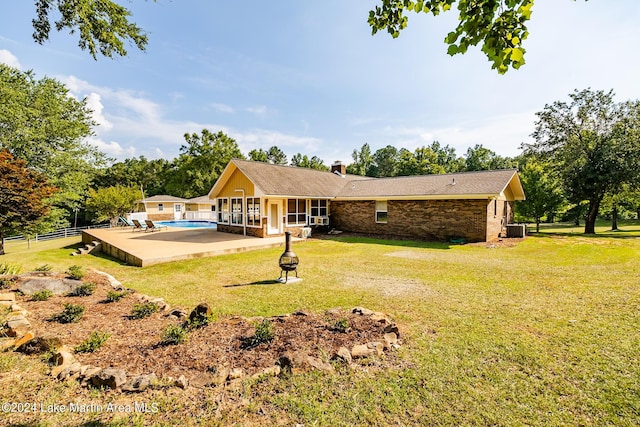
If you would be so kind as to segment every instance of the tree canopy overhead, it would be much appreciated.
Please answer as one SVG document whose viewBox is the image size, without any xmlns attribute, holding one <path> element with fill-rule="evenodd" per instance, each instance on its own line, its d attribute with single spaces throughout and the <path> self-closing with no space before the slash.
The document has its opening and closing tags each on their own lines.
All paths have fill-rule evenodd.
<svg viewBox="0 0 640 427">
<path fill-rule="evenodd" d="M 380 4 L 370 11 L 368 21 L 374 34 L 385 29 L 392 37 L 397 38 L 408 22 L 407 12 L 420 13 L 430 13 L 435 16 L 448 11 L 457 3 L 459 25 L 446 36 L 444 41 L 448 46 L 448 55 L 464 54 L 470 46 L 481 45 L 481 49 L 492 64 L 492 68 L 503 74 L 511 68 L 518 69 L 525 63 L 523 42 L 529 34 L 526 25 L 531 16 L 534 0 L 381 0 Z"/>
<path fill-rule="evenodd" d="M 148 42 L 148 38 L 145 32 L 134 23 L 130 22 L 131 11 L 110 0 L 35 0 L 37 16 L 32 22 L 34 30 L 33 37 L 37 43 L 42 44 L 49 39 L 52 21 L 57 31 L 68 29 L 70 34 L 79 33 L 79 39 L 78 45 L 83 50 L 88 50 L 93 58 L 97 60 L 97 53 L 112 59 L 113 55 L 126 56 L 125 41 L 132 43 L 139 49 L 144 51 Z M 53 15 L 59 15 L 55 22 Z"/>
</svg>

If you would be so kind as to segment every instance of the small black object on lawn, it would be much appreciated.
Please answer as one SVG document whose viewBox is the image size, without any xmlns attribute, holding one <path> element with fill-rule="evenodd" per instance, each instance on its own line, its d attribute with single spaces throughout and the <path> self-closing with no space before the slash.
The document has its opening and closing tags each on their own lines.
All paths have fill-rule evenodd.
<svg viewBox="0 0 640 427">
<path fill-rule="evenodd" d="M 279 265 L 281 269 L 280 278 L 282 280 L 282 273 L 285 272 L 285 284 L 288 280 L 288 273 L 292 271 L 296 273 L 296 278 L 298 278 L 297 267 L 299 263 L 299 259 L 297 255 L 292 251 L 291 246 L 291 233 L 287 231 L 285 234 L 286 243 L 285 252 L 280 256 L 279 261 Z"/>
</svg>

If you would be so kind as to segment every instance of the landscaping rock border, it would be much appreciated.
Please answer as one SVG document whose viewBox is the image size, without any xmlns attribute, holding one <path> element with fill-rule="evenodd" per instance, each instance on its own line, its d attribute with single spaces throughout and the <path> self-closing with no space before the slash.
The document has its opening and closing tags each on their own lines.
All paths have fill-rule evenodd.
<svg viewBox="0 0 640 427">
<path fill-rule="evenodd" d="M 183 389 L 190 386 L 198 388 L 217 386 L 236 386 L 247 378 L 254 379 L 300 373 L 315 370 L 331 373 L 335 372 L 334 366 L 330 363 L 301 351 L 286 352 L 279 357 L 273 366 L 267 367 L 249 377 L 242 368 L 219 367 L 211 372 L 203 372 L 188 379 L 183 375 L 176 379 L 170 377 L 159 379 L 155 373 L 131 375 L 121 369 L 84 365 L 77 361 L 70 348 L 63 345 L 58 337 L 36 337 L 26 316 L 27 312 L 15 303 L 15 292 L 0 294 L 0 303 L 9 306 L 12 312 L 7 319 L 5 327 L 7 334 L 15 338 L 0 343 L 0 350 L 5 351 L 11 349 L 29 354 L 43 353 L 49 351 L 54 353 L 52 358 L 53 366 L 49 374 L 60 380 L 72 379 L 79 381 L 81 385 L 99 388 L 108 388 L 130 393 L 141 392 L 152 386 L 175 386 Z M 340 347 L 335 353 L 330 355 L 330 361 L 336 362 L 351 366 L 355 360 L 370 357 L 379 357 L 400 347 L 398 326 L 383 313 L 370 310 L 363 307 L 354 307 L 350 313 L 362 316 L 368 316 L 374 322 L 384 326 L 383 335 L 377 340 L 353 345 L 351 349 Z M 172 308 L 163 299 L 136 293 L 137 298 L 142 302 L 153 302 L 168 316 L 173 316 L 182 320 L 202 317 L 204 313 L 211 313 L 207 303 L 202 303 L 195 307 L 188 316 L 185 310 L 178 307 Z M 104 275 L 114 290 L 128 290 L 111 275 L 93 269 L 96 274 Z M 266 319 L 261 317 L 247 318 L 239 316 L 232 319 L 241 322 L 260 322 Z M 297 312 L 266 318 L 270 320 L 291 316 L 304 316 L 309 315 L 301 310 Z M 339 313 L 341 309 L 326 310 L 330 313 Z"/>
</svg>

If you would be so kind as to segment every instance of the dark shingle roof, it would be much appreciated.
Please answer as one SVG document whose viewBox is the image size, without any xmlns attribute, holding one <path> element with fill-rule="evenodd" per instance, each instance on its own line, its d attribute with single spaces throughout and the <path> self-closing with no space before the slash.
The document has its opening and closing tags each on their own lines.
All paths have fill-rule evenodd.
<svg viewBox="0 0 640 427">
<path fill-rule="evenodd" d="M 347 183 L 353 180 L 363 179 L 364 177 L 349 175 L 343 177 L 331 172 L 315 170 L 306 168 L 276 165 L 260 162 L 237 160 L 232 160 L 238 169 L 243 173 L 266 195 L 278 195 L 296 197 L 334 197 L 342 188 Z"/>
<path fill-rule="evenodd" d="M 352 182 L 345 186 L 336 194 L 337 198 L 369 198 L 387 197 L 391 198 L 404 197 L 434 197 L 479 196 L 497 196 L 506 188 L 517 173 L 515 169 L 501 170 L 472 172 L 438 175 L 429 175 L 371 179 Z"/>
<path fill-rule="evenodd" d="M 515 200 L 524 200 L 524 195 L 516 169 L 457 173 L 453 174 L 416 176 L 385 178 L 374 178 L 351 175 L 341 176 L 334 173 L 303 168 L 270 164 L 259 162 L 233 159 L 223 174 L 230 174 L 231 163 L 255 184 L 257 190 L 268 196 L 335 198 L 339 199 L 412 198 L 436 199 L 449 198 L 474 198 L 497 197 L 510 186 Z M 222 183 L 216 183 L 212 192 L 217 188 Z"/>
</svg>

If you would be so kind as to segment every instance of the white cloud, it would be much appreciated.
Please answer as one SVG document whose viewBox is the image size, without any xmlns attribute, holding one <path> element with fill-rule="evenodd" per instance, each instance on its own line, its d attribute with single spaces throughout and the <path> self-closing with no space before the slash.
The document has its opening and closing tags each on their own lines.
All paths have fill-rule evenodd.
<svg viewBox="0 0 640 427">
<path fill-rule="evenodd" d="M 106 142 L 99 138 L 91 138 L 87 140 L 91 144 L 95 146 L 101 151 L 105 153 L 110 156 L 121 157 L 135 157 L 136 153 L 135 147 L 123 148 L 117 141 Z"/>
<path fill-rule="evenodd" d="M 92 115 L 95 122 L 100 126 L 102 130 L 109 130 L 113 128 L 113 126 L 106 118 L 103 114 L 104 107 L 101 101 L 101 96 L 94 92 L 93 92 L 86 96 L 86 102 L 88 107 L 93 111 Z"/>
<path fill-rule="evenodd" d="M 275 145 L 284 150 L 293 153 L 300 151 L 306 154 L 317 152 L 322 142 L 320 138 L 306 137 L 302 137 L 283 133 L 276 131 L 261 129 L 254 129 L 246 131 L 232 131 L 232 136 L 238 143 L 242 151 L 247 152 L 255 148 L 260 148 L 267 149 Z"/>
<path fill-rule="evenodd" d="M 438 141 L 443 145 L 448 145 L 456 149 L 458 156 L 466 153 L 467 148 L 480 144 L 500 155 L 507 156 L 514 156 L 520 154 L 519 148 L 522 142 L 529 141 L 535 118 L 535 113 L 531 111 L 522 113 L 500 116 L 487 117 L 477 120 L 458 123 L 454 125 L 439 128 L 417 127 L 399 127 L 387 126 L 381 132 L 387 136 L 386 141 L 397 147 L 402 147 L 412 150 L 430 144 L 434 141 Z"/>
<path fill-rule="evenodd" d="M 310 155 L 322 155 L 323 141 L 319 138 L 300 136 L 267 129 L 246 129 L 215 123 L 201 123 L 193 121 L 172 120 L 166 117 L 164 110 L 157 104 L 141 95 L 130 91 L 97 86 L 73 76 L 69 76 L 61 79 L 75 96 L 87 98 L 87 103 L 94 112 L 94 119 L 102 125 L 95 129 L 96 136 L 92 141 L 99 149 L 111 156 L 121 159 L 138 155 L 144 155 L 150 158 L 170 158 L 177 155 L 177 148 L 185 142 L 184 133 L 199 133 L 205 128 L 215 132 L 222 131 L 237 141 L 242 152 L 246 153 L 255 148 L 267 149 L 275 144 L 290 155 L 300 152 Z M 267 106 L 258 106 L 243 109 L 260 116 L 268 113 Z M 221 112 L 236 112 L 235 108 L 225 104 L 209 104 Z M 126 148 L 116 141 L 127 141 L 131 146 Z M 303 121 L 303 127 L 307 128 L 308 124 Z"/>
<path fill-rule="evenodd" d="M 216 103 L 212 104 L 212 106 L 216 111 L 224 113 L 234 113 L 235 111 L 236 110 L 232 107 L 228 105 L 220 103 Z"/>
<path fill-rule="evenodd" d="M 21 65 L 17 57 L 14 55 L 9 51 L 5 49 L 0 49 L 0 63 L 3 63 L 11 67 L 21 69 Z"/>
<path fill-rule="evenodd" d="M 245 109 L 248 112 L 255 114 L 259 116 L 264 116 L 266 115 L 268 111 L 266 106 L 257 106 L 253 107 L 249 107 Z"/>
<path fill-rule="evenodd" d="M 94 93 L 99 94 L 104 101 L 109 101 L 116 112 L 111 114 L 121 114 L 128 117 L 135 117 L 139 120 L 150 121 L 157 121 L 161 114 L 161 107 L 157 104 L 139 95 L 127 90 L 116 90 L 106 87 L 97 86 L 73 76 L 67 76 L 60 79 L 69 89 L 73 93 L 81 97 L 89 93 Z"/>
</svg>

